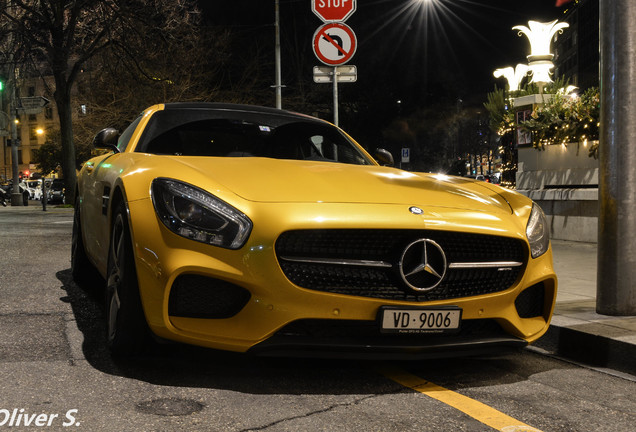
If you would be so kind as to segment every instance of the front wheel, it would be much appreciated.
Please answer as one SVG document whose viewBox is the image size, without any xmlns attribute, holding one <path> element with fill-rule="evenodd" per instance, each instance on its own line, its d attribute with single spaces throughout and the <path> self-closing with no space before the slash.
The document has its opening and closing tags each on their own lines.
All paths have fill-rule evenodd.
<svg viewBox="0 0 636 432">
<path fill-rule="evenodd" d="M 112 353 L 119 356 L 129 356 L 141 353 L 148 345 L 149 339 L 149 331 L 142 308 L 134 259 L 131 237 L 124 205 L 120 204 L 114 211 L 109 254 L 106 293 L 105 297 L 108 345 Z"/>
</svg>

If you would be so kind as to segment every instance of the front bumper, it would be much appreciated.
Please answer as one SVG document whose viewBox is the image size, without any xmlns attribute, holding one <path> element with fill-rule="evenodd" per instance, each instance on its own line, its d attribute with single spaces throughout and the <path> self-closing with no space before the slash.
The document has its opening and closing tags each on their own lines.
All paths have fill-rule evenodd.
<svg viewBox="0 0 636 432">
<path fill-rule="evenodd" d="M 327 320 L 300 320 L 286 326 L 271 337 L 249 349 L 248 353 L 260 356 L 301 356 L 327 358 L 359 358 L 363 359 L 392 360 L 418 359 L 490 354 L 501 351 L 517 350 L 526 346 L 528 342 L 522 339 L 508 335 L 494 320 L 463 320 L 461 331 L 456 334 L 436 335 L 432 334 L 412 335 L 379 334 L 377 323 L 368 321 Z"/>
<path fill-rule="evenodd" d="M 359 204 L 355 212 L 346 205 L 321 205 L 320 216 L 316 217 L 316 204 L 293 204 L 261 205 L 249 213 L 255 222 L 254 230 L 245 246 L 237 251 L 222 249 L 182 238 L 167 230 L 157 219 L 149 199 L 129 202 L 137 269 L 143 306 L 149 326 L 158 337 L 218 349 L 265 355 L 269 354 L 308 353 L 313 356 L 329 352 L 339 355 L 368 357 L 372 353 L 382 356 L 399 356 L 405 354 L 411 357 L 482 352 L 498 348 L 519 348 L 537 339 L 547 330 L 556 298 L 557 282 L 552 266 L 552 250 L 538 258 L 529 260 L 523 273 L 512 287 L 500 292 L 461 298 L 420 302 L 401 301 L 345 295 L 300 288 L 285 277 L 275 255 L 274 242 L 282 232 L 292 229 L 333 228 L 384 228 L 421 229 L 422 221 L 402 216 L 402 206 L 373 205 L 360 212 Z M 233 315 L 207 318 L 171 315 L 170 293 L 176 281 L 185 275 L 194 275 L 246 291 L 249 297 Z M 454 306 L 462 308 L 463 330 L 458 335 L 440 336 L 402 336 L 380 335 L 376 320 L 379 307 L 386 306 Z M 526 288 L 539 286 L 541 315 L 523 318 L 519 311 L 518 297 Z M 504 225 L 509 232 L 523 232 L 525 221 L 507 222 L 494 220 L 492 224 L 500 231 Z M 343 215 L 365 214 L 364 221 Z M 343 328 L 358 328 L 343 334 Z M 494 229 L 485 225 L 484 230 Z"/>
</svg>

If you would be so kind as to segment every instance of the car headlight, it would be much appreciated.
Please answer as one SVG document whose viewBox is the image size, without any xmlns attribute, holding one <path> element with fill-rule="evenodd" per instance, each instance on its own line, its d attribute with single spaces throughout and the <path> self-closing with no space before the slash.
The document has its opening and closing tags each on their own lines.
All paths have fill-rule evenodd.
<svg viewBox="0 0 636 432">
<path fill-rule="evenodd" d="M 530 245 L 532 258 L 536 258 L 542 255 L 548 250 L 550 241 L 549 236 L 549 229 L 545 215 L 541 208 L 534 202 L 532 209 L 526 228 L 526 235 Z"/>
<path fill-rule="evenodd" d="M 252 229 L 252 222 L 246 215 L 206 191 L 182 182 L 165 178 L 158 178 L 153 181 L 151 188 L 153 205 L 157 214 L 166 227 L 175 233 L 186 238 L 212 245 L 232 249 L 238 249 L 243 246 Z"/>
</svg>

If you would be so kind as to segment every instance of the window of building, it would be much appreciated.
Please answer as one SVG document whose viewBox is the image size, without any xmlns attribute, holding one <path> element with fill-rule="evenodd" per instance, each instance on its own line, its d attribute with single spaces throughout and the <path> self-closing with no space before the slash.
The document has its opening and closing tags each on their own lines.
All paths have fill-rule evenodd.
<svg viewBox="0 0 636 432">
<path fill-rule="evenodd" d="M 30 126 L 29 131 L 29 135 L 30 141 L 35 142 L 37 142 L 38 136 L 38 132 L 39 128 L 41 130 L 38 126 Z"/>
</svg>

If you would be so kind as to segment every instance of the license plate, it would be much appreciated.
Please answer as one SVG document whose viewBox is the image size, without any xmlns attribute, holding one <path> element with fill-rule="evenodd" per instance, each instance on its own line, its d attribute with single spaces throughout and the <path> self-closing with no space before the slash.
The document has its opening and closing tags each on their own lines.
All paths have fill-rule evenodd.
<svg viewBox="0 0 636 432">
<path fill-rule="evenodd" d="M 462 309 L 458 308 L 407 308 L 381 307 L 379 316 L 381 327 L 381 332 L 386 333 L 414 334 L 423 333 L 435 333 L 456 332 L 460 329 Z"/>
</svg>

